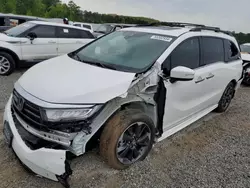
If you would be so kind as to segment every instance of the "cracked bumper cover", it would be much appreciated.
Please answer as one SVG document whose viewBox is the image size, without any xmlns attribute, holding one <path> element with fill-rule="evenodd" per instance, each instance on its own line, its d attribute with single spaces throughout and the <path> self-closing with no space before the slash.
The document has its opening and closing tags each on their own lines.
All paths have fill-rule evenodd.
<svg viewBox="0 0 250 188">
<path fill-rule="evenodd" d="M 70 174 L 67 175 L 66 168 L 66 150 L 59 150 L 43 148 L 35 150 L 31 150 L 25 143 L 22 139 L 17 130 L 12 116 L 11 109 L 11 98 L 6 105 L 4 115 L 4 122 L 7 121 L 13 134 L 13 138 L 11 146 L 17 156 L 23 164 L 36 174 L 49 179 L 56 181 L 58 181 L 58 177 L 63 177 L 68 178 L 66 177 Z"/>
</svg>

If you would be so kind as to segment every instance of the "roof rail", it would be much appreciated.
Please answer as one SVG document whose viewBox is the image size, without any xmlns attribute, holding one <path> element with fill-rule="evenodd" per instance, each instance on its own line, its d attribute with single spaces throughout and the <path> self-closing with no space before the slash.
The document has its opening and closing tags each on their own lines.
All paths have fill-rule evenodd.
<svg viewBox="0 0 250 188">
<path fill-rule="evenodd" d="M 213 27 L 200 24 L 189 23 L 175 22 L 152 22 L 154 23 L 146 24 L 140 24 L 135 27 L 139 27 L 154 26 L 160 26 L 177 27 L 185 27 L 190 26 L 194 28 L 190 29 L 190 31 L 196 31 L 207 30 L 216 32 L 220 32 L 228 35 L 233 36 L 232 32 L 228 31 L 224 31 L 222 30 L 218 27 Z"/>
<path fill-rule="evenodd" d="M 221 30 L 219 27 L 215 27 L 205 26 L 203 27 L 196 27 L 191 29 L 190 31 L 195 31 L 193 32 L 197 31 L 208 30 L 209 31 L 220 32 L 228 35 L 233 36 L 232 32 L 228 31 Z"/>
<path fill-rule="evenodd" d="M 146 24 L 139 24 L 137 25 L 138 27 L 143 26 L 141 27 L 146 26 L 162 26 L 177 27 L 182 27 L 191 26 L 200 27 L 204 27 L 205 25 L 190 23 L 174 22 L 152 22 L 154 23 Z"/>
</svg>

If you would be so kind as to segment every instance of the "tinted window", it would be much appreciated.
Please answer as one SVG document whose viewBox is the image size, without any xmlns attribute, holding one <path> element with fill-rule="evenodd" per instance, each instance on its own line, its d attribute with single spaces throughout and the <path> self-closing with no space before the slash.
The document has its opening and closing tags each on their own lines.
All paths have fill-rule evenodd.
<svg viewBox="0 0 250 188">
<path fill-rule="evenodd" d="M 36 27 L 29 32 L 34 32 L 37 36 L 39 38 L 56 38 L 55 32 L 55 28 L 54 26 L 40 25 Z"/>
<path fill-rule="evenodd" d="M 0 17 L 0 26 L 5 26 L 5 18 L 4 17 Z"/>
<path fill-rule="evenodd" d="M 90 38 L 88 39 L 96 38 L 88 31 L 80 30 L 81 36 L 81 38 Z"/>
<path fill-rule="evenodd" d="M 171 57 L 171 69 L 176 67 L 179 66 L 184 66 L 193 69 L 199 67 L 200 56 L 199 39 L 197 38 L 192 38 L 187 40 L 182 43 L 172 52 Z"/>
<path fill-rule="evenodd" d="M 82 38 L 81 34 L 81 30 L 69 28 L 59 28 L 58 33 L 58 37 L 61 38 Z"/>
<path fill-rule="evenodd" d="M 236 60 L 237 59 L 239 55 L 239 51 L 235 44 L 232 42 L 228 40 L 224 40 L 225 45 L 225 49 L 226 59 L 228 61 Z"/>
<path fill-rule="evenodd" d="M 205 37 L 202 39 L 203 49 L 203 64 L 205 65 L 221 61 L 224 61 L 224 51 L 223 40 L 218 38 L 215 38 Z"/>
</svg>

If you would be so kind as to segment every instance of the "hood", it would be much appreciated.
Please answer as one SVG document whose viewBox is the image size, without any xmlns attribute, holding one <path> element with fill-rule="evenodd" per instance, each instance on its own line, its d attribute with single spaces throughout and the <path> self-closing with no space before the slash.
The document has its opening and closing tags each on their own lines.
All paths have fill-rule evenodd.
<svg viewBox="0 0 250 188">
<path fill-rule="evenodd" d="M 9 39 L 10 37 L 3 33 L 0 33 L 0 41 L 5 41 Z"/>
<path fill-rule="evenodd" d="M 32 95 L 40 99 L 50 103 L 71 104 L 99 104 L 104 103 L 122 94 L 126 93 L 136 73 L 129 73 L 112 70 L 99 67 L 87 64 L 74 60 L 67 55 L 63 55 L 43 62 L 36 65 L 29 69 L 18 81 L 18 82 L 22 88 Z"/>
<path fill-rule="evenodd" d="M 20 39 L 19 38 L 11 37 L 3 33 L 0 33 L 0 41 L 11 42 L 20 42 Z"/>
<path fill-rule="evenodd" d="M 242 60 L 247 61 L 249 61 L 250 63 L 250 54 L 241 53 L 241 56 Z"/>
</svg>

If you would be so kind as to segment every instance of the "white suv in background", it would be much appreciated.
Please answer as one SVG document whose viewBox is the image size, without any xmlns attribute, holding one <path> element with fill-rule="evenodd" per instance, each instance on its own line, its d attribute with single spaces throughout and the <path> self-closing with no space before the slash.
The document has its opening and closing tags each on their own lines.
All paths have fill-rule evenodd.
<svg viewBox="0 0 250 188">
<path fill-rule="evenodd" d="M 90 30 L 91 33 L 95 32 L 93 30 L 92 24 L 85 23 L 79 22 L 74 22 L 73 25 L 77 27 L 80 27 L 85 28 L 89 30 Z"/>
<path fill-rule="evenodd" d="M 100 153 L 111 167 L 118 169 L 124 169 L 136 162 L 144 159 L 150 151 L 154 143 L 162 140 L 182 129 L 214 110 L 218 112 L 223 112 L 227 110 L 233 97 L 243 78 L 242 62 L 238 45 L 234 37 L 218 28 L 212 28 L 201 25 L 174 23 L 161 23 L 165 26 L 152 25 L 127 28 L 106 35 L 71 53 L 45 61 L 30 68 L 15 84 L 14 90 L 6 106 L 4 116 L 4 134 L 8 144 L 23 163 L 35 173 L 67 185 L 67 178 L 72 172 L 69 161 L 69 154 L 79 156 L 85 153 L 95 144 L 99 144 Z"/>
<path fill-rule="evenodd" d="M 94 37 L 88 29 L 81 28 L 63 24 L 47 22 L 37 21 L 30 21 L 15 27 L 4 32 L 0 34 L 0 75 L 7 75 L 11 74 L 14 70 L 16 66 L 21 66 L 29 62 L 34 63 L 71 52 L 79 48 L 88 43 L 94 39 Z"/>
</svg>

